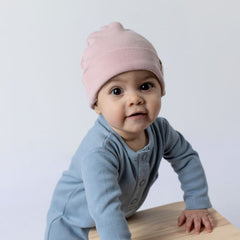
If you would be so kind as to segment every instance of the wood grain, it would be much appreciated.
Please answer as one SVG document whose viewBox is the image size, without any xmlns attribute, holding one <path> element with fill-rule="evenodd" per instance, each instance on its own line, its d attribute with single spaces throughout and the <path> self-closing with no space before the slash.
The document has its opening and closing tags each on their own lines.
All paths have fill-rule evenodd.
<svg viewBox="0 0 240 240">
<path fill-rule="evenodd" d="M 128 219 L 129 228 L 132 234 L 132 240 L 191 240 L 240 240 L 240 231 L 214 209 L 213 208 L 209 210 L 213 217 L 215 226 L 212 233 L 207 233 L 203 231 L 199 234 L 195 234 L 194 232 L 188 233 L 185 232 L 185 226 L 179 227 L 177 225 L 177 219 L 180 214 L 185 207 L 184 202 L 178 202 L 170 204 L 138 212 L 135 215 Z M 98 240 L 100 239 L 95 229 L 90 230 L 89 239 L 92 240 Z"/>
</svg>

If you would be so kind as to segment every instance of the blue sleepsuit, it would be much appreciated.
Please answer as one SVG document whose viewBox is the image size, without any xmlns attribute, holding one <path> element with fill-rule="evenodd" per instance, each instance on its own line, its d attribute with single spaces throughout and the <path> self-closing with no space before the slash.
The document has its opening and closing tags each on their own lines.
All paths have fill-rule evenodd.
<svg viewBox="0 0 240 240">
<path fill-rule="evenodd" d="M 101 114 L 92 129 L 90 129 L 72 159 L 69 169 L 64 172 L 55 189 L 48 214 L 47 219 L 47 227 L 45 235 L 45 240 L 84 240 L 88 239 L 88 232 L 95 225 L 101 240 L 130 240 L 131 236 L 127 224 L 126 217 L 133 215 L 144 201 L 150 188 L 158 176 L 158 170 L 162 157 L 171 163 L 174 170 L 178 175 L 184 194 L 184 198 L 187 209 L 198 209 L 211 207 L 208 195 L 208 189 L 205 174 L 199 159 L 198 155 L 180 133 L 173 129 L 166 119 L 162 118 L 158 118 L 146 130 L 148 135 L 149 141 L 148 145 L 136 152 L 130 149 L 118 134 L 113 131 Z"/>
</svg>

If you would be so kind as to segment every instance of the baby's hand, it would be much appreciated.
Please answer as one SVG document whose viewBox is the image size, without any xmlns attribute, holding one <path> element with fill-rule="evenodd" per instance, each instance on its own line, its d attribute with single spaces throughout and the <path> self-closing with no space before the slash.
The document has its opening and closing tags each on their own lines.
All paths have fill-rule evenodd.
<svg viewBox="0 0 240 240">
<path fill-rule="evenodd" d="M 210 214 L 207 209 L 198 209 L 196 210 L 184 210 L 181 215 L 178 219 L 178 226 L 182 226 L 185 222 L 186 223 L 185 228 L 187 233 L 189 233 L 193 228 L 197 234 L 200 233 L 201 226 L 204 226 L 206 230 L 208 233 L 212 232 L 212 230 L 214 226 L 213 220 Z"/>
</svg>

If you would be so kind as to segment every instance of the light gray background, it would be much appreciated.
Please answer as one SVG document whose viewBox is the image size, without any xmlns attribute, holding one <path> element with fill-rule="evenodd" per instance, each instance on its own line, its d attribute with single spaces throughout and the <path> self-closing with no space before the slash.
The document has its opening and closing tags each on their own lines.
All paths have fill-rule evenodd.
<svg viewBox="0 0 240 240">
<path fill-rule="evenodd" d="M 199 153 L 208 179 L 210 196 L 214 207 L 236 226 L 240 229 L 240 187 L 239 138 L 240 128 L 239 97 L 240 21 L 240 2 L 232 0 L 197 0 L 154 0 L 88 1 L 67 0 L 9 1 L 5 0 L 0 2 L 0 68 L 0 159 L 1 163 L 0 188 L 0 239 L 38 240 L 43 239 L 46 214 L 55 185 L 64 170 L 68 168 L 71 158 L 87 131 L 93 124 L 97 116 L 88 106 L 87 99 L 81 80 L 80 58 L 86 45 L 86 38 L 88 34 L 113 21 L 121 21 L 125 27 L 133 29 L 148 38 L 155 46 L 164 65 L 167 95 L 163 98 L 163 107 L 160 115 L 166 117 L 175 128 L 181 131 Z M 168 164 L 163 160 L 160 170 L 159 178 L 153 187 L 142 209 L 182 200 L 182 194 L 177 177 Z"/>
</svg>

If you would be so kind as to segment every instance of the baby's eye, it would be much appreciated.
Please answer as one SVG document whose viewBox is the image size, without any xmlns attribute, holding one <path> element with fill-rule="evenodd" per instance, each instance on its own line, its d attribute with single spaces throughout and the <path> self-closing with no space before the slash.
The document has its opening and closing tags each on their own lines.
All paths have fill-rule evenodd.
<svg viewBox="0 0 240 240">
<path fill-rule="evenodd" d="M 111 90 L 111 94 L 115 95 L 119 95 L 122 94 L 123 90 L 120 88 L 115 88 Z"/>
<path fill-rule="evenodd" d="M 140 90 L 148 90 L 152 88 L 153 86 L 153 84 L 148 82 L 146 83 L 145 83 L 140 86 Z"/>
</svg>

